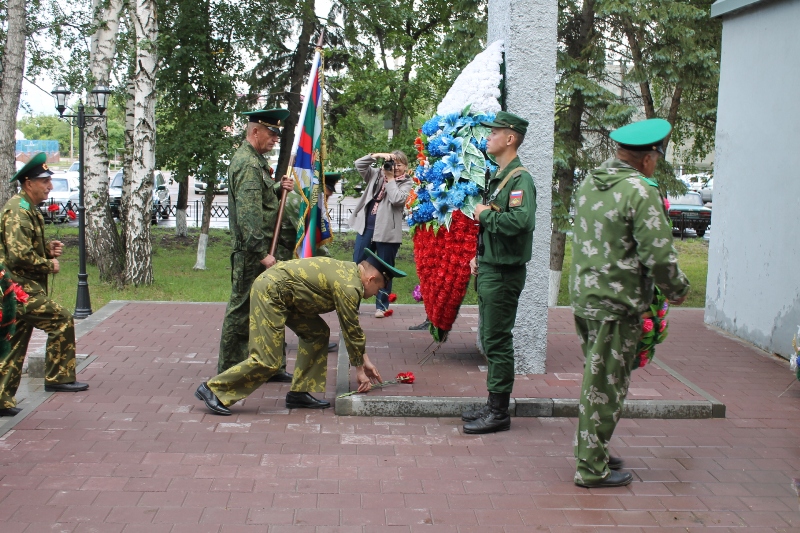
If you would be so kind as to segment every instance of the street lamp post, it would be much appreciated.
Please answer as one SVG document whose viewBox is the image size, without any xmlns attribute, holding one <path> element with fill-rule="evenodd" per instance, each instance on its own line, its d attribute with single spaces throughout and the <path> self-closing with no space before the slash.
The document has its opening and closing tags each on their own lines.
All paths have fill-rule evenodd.
<svg viewBox="0 0 800 533">
<path fill-rule="evenodd" d="M 79 101 L 77 115 L 65 115 L 67 97 L 72 93 L 63 86 L 59 86 L 51 92 L 56 97 L 56 107 L 61 118 L 76 118 L 79 131 L 79 190 L 78 211 L 79 233 L 78 241 L 79 255 L 79 267 L 76 303 L 74 318 L 79 319 L 85 318 L 92 314 L 86 269 L 85 216 L 84 196 L 85 192 L 84 157 L 84 129 L 87 118 L 105 118 L 104 112 L 107 108 L 108 98 L 111 92 L 107 87 L 100 85 L 91 90 L 94 106 L 98 113 L 97 115 L 86 115 L 83 102 Z"/>
</svg>

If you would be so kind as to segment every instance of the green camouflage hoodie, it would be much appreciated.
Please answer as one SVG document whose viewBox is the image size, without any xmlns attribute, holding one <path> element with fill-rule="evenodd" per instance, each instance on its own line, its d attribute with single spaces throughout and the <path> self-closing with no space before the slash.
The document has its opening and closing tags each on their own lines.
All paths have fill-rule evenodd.
<svg viewBox="0 0 800 533">
<path fill-rule="evenodd" d="M 653 298 L 654 284 L 658 286 L 669 300 L 679 299 L 689 291 L 689 282 L 678 266 L 677 255 L 672 238 L 672 225 L 667 217 L 663 201 L 657 188 L 639 172 L 622 161 L 612 158 L 605 162 L 588 176 L 577 190 L 575 197 L 577 210 L 573 230 L 573 254 L 570 281 L 571 302 L 575 315 L 591 320 L 612 321 L 627 317 L 639 317 L 646 311 Z"/>
</svg>

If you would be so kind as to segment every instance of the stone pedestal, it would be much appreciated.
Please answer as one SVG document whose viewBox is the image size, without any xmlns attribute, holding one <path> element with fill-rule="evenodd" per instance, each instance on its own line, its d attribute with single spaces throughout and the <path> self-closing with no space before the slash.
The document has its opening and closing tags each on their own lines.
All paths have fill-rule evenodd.
<svg viewBox="0 0 800 533">
<path fill-rule="evenodd" d="M 520 374 L 545 373 L 548 306 L 551 201 L 554 131 L 554 112 L 558 3 L 553 0 L 489 0 L 488 43 L 501 39 L 505 44 L 506 88 L 505 109 L 528 120 L 529 126 L 525 141 L 519 151 L 521 162 L 530 172 L 534 179 L 537 191 L 536 229 L 533 238 L 533 258 L 528 264 L 525 288 L 522 293 L 514 331 L 514 343 L 516 356 L 515 373 Z"/>
</svg>

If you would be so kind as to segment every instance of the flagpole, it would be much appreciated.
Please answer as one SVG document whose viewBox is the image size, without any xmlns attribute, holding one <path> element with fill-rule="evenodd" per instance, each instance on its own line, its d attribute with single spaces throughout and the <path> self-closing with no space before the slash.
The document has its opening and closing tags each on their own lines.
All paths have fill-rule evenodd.
<svg viewBox="0 0 800 533">
<path fill-rule="evenodd" d="M 311 72 L 309 78 L 309 92 L 304 99 L 298 119 L 298 124 L 300 124 L 300 118 L 304 119 L 307 109 L 309 103 L 312 99 L 311 94 L 314 85 L 310 82 L 316 77 L 322 48 L 325 30 L 323 26 L 317 43 Z M 287 191 L 282 188 L 282 194 L 278 212 L 269 254 L 274 256 L 278 241 L 280 232 L 281 224 L 287 198 Z M 288 168 L 286 172 L 290 172 L 294 165 L 300 140 L 300 135 L 295 134 Z"/>
</svg>

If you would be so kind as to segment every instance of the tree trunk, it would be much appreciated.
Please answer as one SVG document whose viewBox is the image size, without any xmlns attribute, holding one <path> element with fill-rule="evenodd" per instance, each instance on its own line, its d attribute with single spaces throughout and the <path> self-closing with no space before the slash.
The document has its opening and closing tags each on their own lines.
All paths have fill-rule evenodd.
<svg viewBox="0 0 800 533">
<path fill-rule="evenodd" d="M 155 164 L 155 143 L 156 127 L 155 118 L 158 26 L 156 15 L 156 4 L 154 0 L 136 0 L 133 23 L 137 37 L 134 108 L 133 153 L 128 212 L 126 216 L 127 231 L 125 281 L 135 286 L 151 284 L 153 280 L 152 261 L 152 245 L 150 235 L 150 221 L 152 214 L 152 195 Z"/>
<path fill-rule="evenodd" d="M 133 81 L 129 81 L 127 86 L 126 99 L 125 131 L 124 136 L 123 173 L 123 183 L 119 217 L 121 229 L 121 241 L 126 247 L 128 234 L 126 223 L 129 209 L 130 189 L 130 182 L 132 174 L 134 145 L 133 139 L 134 131 L 134 86 Z"/>
<path fill-rule="evenodd" d="M 564 217 L 568 217 L 575 185 L 575 172 L 578 152 L 582 147 L 582 118 L 585 111 L 586 103 L 582 90 L 574 89 L 570 97 L 569 106 L 563 121 L 559 120 L 556 125 L 559 130 L 566 132 L 565 137 L 569 155 L 566 168 L 558 168 L 555 173 L 556 180 L 553 203 L 559 205 L 559 211 Z M 594 0 L 588 0 L 583 3 L 580 19 L 580 31 L 574 42 L 568 43 L 567 52 L 573 60 L 584 62 L 576 69 L 585 77 L 589 72 L 587 48 L 590 47 L 595 34 L 595 4 Z M 560 225 L 558 219 L 554 219 L 551 230 L 550 275 L 548 298 L 548 306 L 557 306 L 565 252 L 567 224 L 565 219 Z"/>
<path fill-rule="evenodd" d="M 7 181 L 16 173 L 15 163 L 16 157 L 16 119 L 20 96 L 25 59 L 26 35 L 26 9 L 25 0 L 7 0 L 7 30 L 5 44 L 2 56 L 2 74 L 0 90 L 0 177 L 0 207 L 4 205 L 15 193 L 16 188 Z"/>
<path fill-rule="evenodd" d="M 309 60 L 310 43 L 316 22 L 315 7 L 315 0 L 304 0 L 301 6 L 302 25 L 301 32 L 292 62 L 290 88 L 287 97 L 287 107 L 290 113 L 286 120 L 280 145 L 280 151 L 276 175 L 276 179 L 288 172 L 288 166 L 294 139 L 294 132 L 299 120 L 299 116 L 302 106 L 300 95 L 304 80 L 306 65 Z"/>
<path fill-rule="evenodd" d="M 188 237 L 188 229 L 186 217 L 186 212 L 188 204 L 189 183 L 188 172 L 182 169 L 178 169 L 174 178 L 179 183 L 178 199 L 176 205 L 176 236 L 183 237 Z"/>
<path fill-rule="evenodd" d="M 641 47 L 641 40 L 640 35 L 634 27 L 631 21 L 626 18 L 623 21 L 623 29 L 629 44 L 634 65 L 634 68 L 639 76 L 644 72 L 644 60 Z M 641 95 L 646 119 L 656 118 L 656 114 L 654 102 L 648 80 L 639 81 Z"/>
<path fill-rule="evenodd" d="M 109 184 L 107 142 L 107 121 L 102 119 L 88 119 L 85 129 L 85 154 L 84 185 L 85 189 L 83 201 L 86 209 L 87 250 L 98 268 L 100 280 L 122 284 L 124 271 L 124 251 L 120 237 L 108 206 L 108 192 Z M 92 83 L 108 85 L 113 61 L 115 56 L 119 22 L 124 4 L 123 0 L 110 0 L 106 3 L 94 0 L 94 20 L 97 30 L 91 37 L 90 60 Z"/>
<path fill-rule="evenodd" d="M 213 184 L 209 183 L 204 194 L 203 203 L 203 214 L 197 253 L 197 258 L 196 263 L 193 268 L 195 270 L 206 270 L 205 262 L 212 205 L 215 198 Z M 215 171 L 217 169 L 211 169 Z"/>
</svg>

